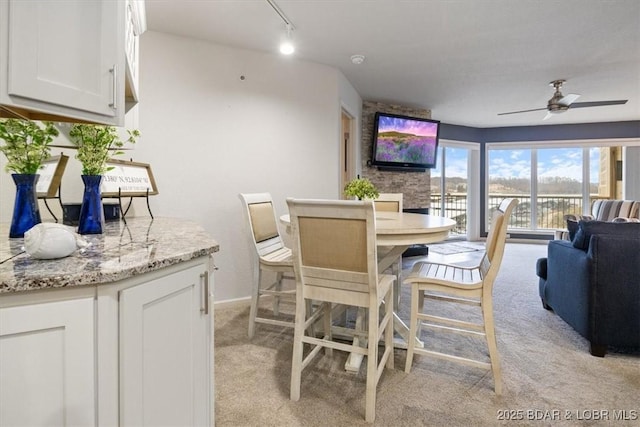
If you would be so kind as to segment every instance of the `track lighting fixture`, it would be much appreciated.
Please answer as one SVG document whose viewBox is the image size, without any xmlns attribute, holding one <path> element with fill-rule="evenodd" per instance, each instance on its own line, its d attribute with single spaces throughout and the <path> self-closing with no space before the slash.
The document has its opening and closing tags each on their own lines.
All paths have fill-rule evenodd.
<svg viewBox="0 0 640 427">
<path fill-rule="evenodd" d="M 291 36 L 291 27 L 288 23 L 286 26 L 286 31 L 287 31 L 285 39 L 281 42 L 280 47 L 280 52 L 285 55 L 289 55 L 295 52 L 295 47 L 293 44 Z"/>
<path fill-rule="evenodd" d="M 280 52 L 285 55 L 289 55 L 295 52 L 295 47 L 292 38 L 292 33 L 295 28 L 293 24 L 286 16 L 277 5 L 274 0 L 266 0 L 269 4 L 280 17 L 284 21 L 286 28 L 286 34 L 280 45 Z"/>
</svg>

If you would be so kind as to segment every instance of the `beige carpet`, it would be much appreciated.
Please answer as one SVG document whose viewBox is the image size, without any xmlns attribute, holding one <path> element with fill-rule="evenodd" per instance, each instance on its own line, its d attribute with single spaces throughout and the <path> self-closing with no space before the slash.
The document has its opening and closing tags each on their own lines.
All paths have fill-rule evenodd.
<svg viewBox="0 0 640 427">
<path fill-rule="evenodd" d="M 405 350 L 395 349 L 395 370 L 383 372 L 378 388 L 375 426 L 430 426 L 561 425 L 573 426 L 592 425 L 640 426 L 640 352 L 610 353 L 603 359 L 589 355 L 587 341 L 554 314 L 543 309 L 538 296 L 535 260 L 546 254 L 546 245 L 508 244 L 494 291 L 496 327 L 503 374 L 503 396 L 494 395 L 492 374 L 472 367 L 416 356 L 410 374 L 404 373 Z M 370 425 L 364 421 L 364 365 L 358 375 L 343 370 L 346 354 L 334 351 L 334 357 L 318 356 L 303 373 L 300 401 L 289 401 L 289 389 L 292 330 L 259 324 L 254 340 L 247 339 L 248 307 L 215 311 L 215 406 L 217 426 L 345 426 Z M 455 348 L 463 354 L 487 354 L 482 341 L 459 335 L 444 338 L 424 335 L 433 346 Z M 401 318 L 407 318 L 408 289 L 403 287 Z M 405 259 L 404 267 L 408 269 L 417 258 Z"/>
</svg>

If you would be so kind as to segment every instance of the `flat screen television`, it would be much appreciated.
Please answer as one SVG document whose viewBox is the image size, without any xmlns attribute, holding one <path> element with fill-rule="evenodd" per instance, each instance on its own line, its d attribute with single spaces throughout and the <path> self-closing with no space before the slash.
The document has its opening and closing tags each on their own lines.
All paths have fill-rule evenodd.
<svg viewBox="0 0 640 427">
<path fill-rule="evenodd" d="M 374 122 L 372 164 L 382 170 L 408 170 L 423 171 L 428 168 L 435 168 L 437 151 L 439 140 L 439 132 L 440 122 L 435 120 L 419 118 L 376 112 Z"/>
</svg>

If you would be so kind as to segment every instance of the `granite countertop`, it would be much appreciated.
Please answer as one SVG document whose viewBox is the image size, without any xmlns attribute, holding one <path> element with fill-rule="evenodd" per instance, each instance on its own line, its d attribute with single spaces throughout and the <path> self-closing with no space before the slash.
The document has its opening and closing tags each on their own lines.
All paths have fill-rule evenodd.
<svg viewBox="0 0 640 427">
<path fill-rule="evenodd" d="M 33 259 L 22 250 L 24 242 L 22 238 L 9 239 L 9 224 L 0 224 L 0 294 L 49 288 L 57 288 L 108 283 L 124 279 L 213 253 L 219 250 L 218 243 L 209 236 L 201 226 L 194 222 L 182 219 L 141 217 L 128 219 L 126 224 L 122 221 L 105 222 L 104 234 L 81 236 L 91 244 L 86 248 L 77 250 L 68 257 L 52 260 L 43 260 Z"/>
</svg>

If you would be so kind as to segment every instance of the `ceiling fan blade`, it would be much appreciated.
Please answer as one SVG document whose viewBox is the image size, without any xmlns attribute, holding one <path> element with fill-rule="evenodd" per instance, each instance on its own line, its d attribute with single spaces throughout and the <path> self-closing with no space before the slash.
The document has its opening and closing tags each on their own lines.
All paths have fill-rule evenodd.
<svg viewBox="0 0 640 427">
<path fill-rule="evenodd" d="M 582 102 L 574 103 L 569 106 L 571 108 L 578 108 L 593 107 L 602 106 L 617 105 L 621 105 L 625 104 L 629 101 L 627 100 L 613 100 L 609 101 L 602 101 L 586 102 Z"/>
<path fill-rule="evenodd" d="M 543 119 L 543 120 L 547 120 L 553 116 L 555 114 L 550 113 L 552 112 L 547 112 L 547 113 Z"/>
<path fill-rule="evenodd" d="M 496 114 L 498 115 L 505 115 L 521 113 L 528 112 L 538 111 L 547 110 L 547 108 L 536 108 L 538 109 L 533 109 L 517 111 L 501 113 Z"/>
<path fill-rule="evenodd" d="M 561 98 L 558 102 L 558 104 L 565 106 L 569 106 L 570 105 L 580 97 L 582 95 L 576 94 L 569 94 Z"/>
</svg>

